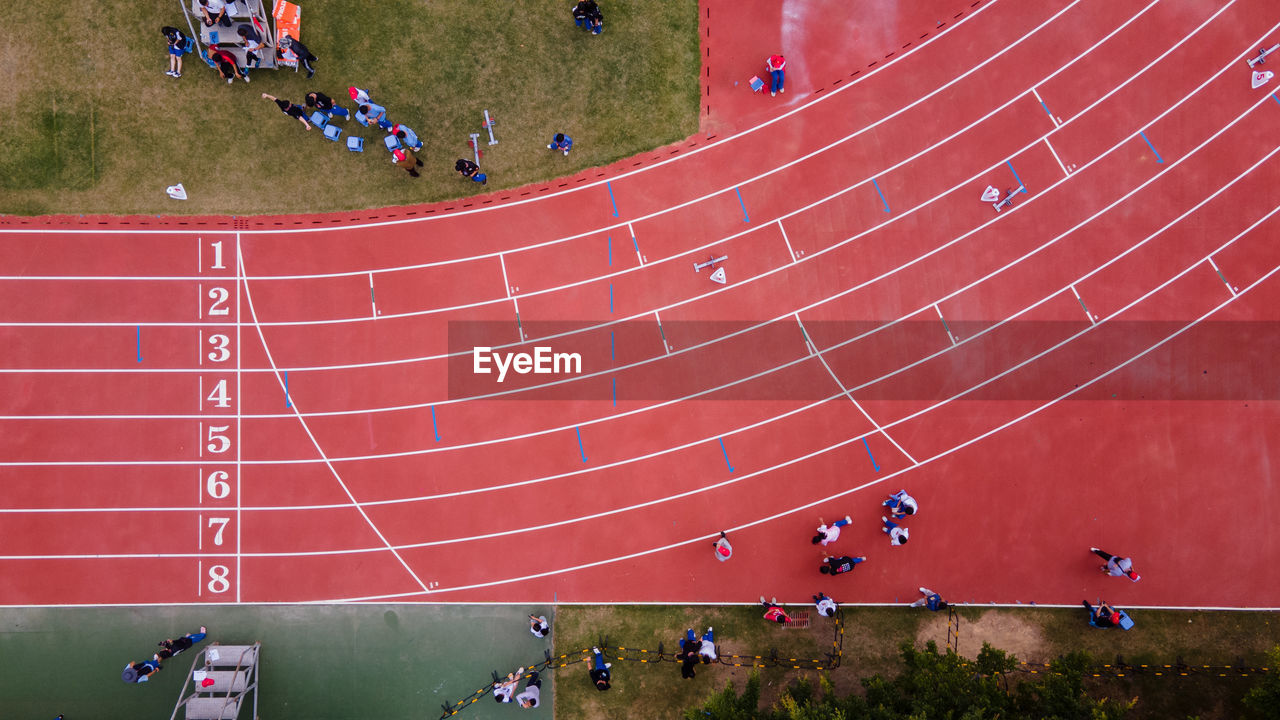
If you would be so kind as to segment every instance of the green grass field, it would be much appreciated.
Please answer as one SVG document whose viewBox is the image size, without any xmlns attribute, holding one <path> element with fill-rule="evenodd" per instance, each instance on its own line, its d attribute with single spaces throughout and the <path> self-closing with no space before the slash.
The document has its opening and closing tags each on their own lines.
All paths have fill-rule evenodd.
<svg viewBox="0 0 1280 720">
<path fill-rule="evenodd" d="M 245 214 L 346 210 L 436 201 L 477 193 L 482 189 L 452 172 L 455 159 L 470 156 L 467 134 L 481 131 L 482 110 L 491 110 L 499 145 L 482 147 L 490 191 L 558 177 L 683 139 L 697 131 L 698 69 L 697 0 L 619 0 L 605 4 L 606 31 L 594 37 L 572 25 L 569 0 L 484 1 L 444 0 L 384 0 L 374 3 L 303 0 L 302 39 L 319 58 L 314 80 L 289 70 L 256 70 L 250 83 L 226 84 L 195 55 L 186 55 L 182 79 L 165 76 L 168 61 L 161 25 L 188 30 L 178 0 L 100 3 L 83 0 L 32 0 L 0 4 L 0 49 L 8 75 L 0 99 L 0 213 Z M 351 153 L 280 113 L 261 92 L 299 102 L 313 88 L 350 103 L 345 88 L 352 85 L 369 88 L 392 120 L 414 128 L 424 143 L 422 177 L 414 179 L 391 164 L 379 131 L 348 121 L 341 126 L 366 138 L 365 153 Z M 574 149 L 568 158 L 545 148 L 556 130 L 574 137 Z M 168 200 L 163 189 L 182 181 L 190 200 Z"/>
</svg>

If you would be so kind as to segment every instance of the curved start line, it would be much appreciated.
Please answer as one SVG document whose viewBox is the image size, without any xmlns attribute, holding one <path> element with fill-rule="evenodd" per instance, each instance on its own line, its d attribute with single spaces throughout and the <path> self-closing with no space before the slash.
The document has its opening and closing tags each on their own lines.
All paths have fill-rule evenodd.
<svg viewBox="0 0 1280 720">
<path fill-rule="evenodd" d="M 1280 442 L 1273 365 L 1280 252 L 1275 246 L 1280 146 L 1269 135 L 1280 101 L 1241 82 L 1242 59 L 1280 31 L 1280 10 L 1261 0 L 1214 0 L 1189 8 L 1160 0 L 1126 8 L 1097 0 L 1059 0 L 1028 6 L 994 0 L 868 73 L 711 145 L 568 191 L 452 215 L 285 232 L 0 230 L 0 332 L 9 350 L 0 361 L 1 605 L 68 605 L 230 602 L 749 602 L 763 593 L 798 603 L 820 589 L 847 603 L 897 603 L 925 584 L 963 602 L 1066 604 L 1101 594 L 1124 606 L 1266 607 L 1280 541 L 1262 530 L 1277 507 L 1266 457 Z M 496 378 L 476 373 L 474 347 L 514 354 L 541 345 L 581 357 L 582 371 Z M 870 557 L 850 578 L 820 576 L 813 527 L 848 514 L 854 520 L 830 551 Z M 879 525 L 883 496 L 904 486 L 922 502 L 908 545 L 891 548 Z M 1133 555 L 1144 577 L 1137 585 L 1100 576 L 1090 545 Z M 1226 568 L 1218 555 L 1244 532 L 1253 550 Z M 688 266 L 726 255 L 723 286 Z M 735 557 L 718 564 L 706 544 L 728 529 Z M 988 185 L 1013 202 L 999 209 L 977 199 Z M 191 578 L 158 590 L 133 577 Z"/>
</svg>

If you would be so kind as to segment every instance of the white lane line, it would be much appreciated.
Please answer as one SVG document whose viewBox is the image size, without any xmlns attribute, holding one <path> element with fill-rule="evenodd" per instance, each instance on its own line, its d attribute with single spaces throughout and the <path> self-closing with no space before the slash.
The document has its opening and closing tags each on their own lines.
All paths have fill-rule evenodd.
<svg viewBox="0 0 1280 720">
<path fill-rule="evenodd" d="M 236 497 L 235 520 L 236 524 L 235 573 L 236 603 L 241 601 L 243 581 L 241 558 L 242 503 L 244 478 L 243 469 L 243 426 L 242 409 L 243 389 L 242 382 L 243 354 L 242 331 L 243 323 L 242 302 L 242 287 L 244 298 L 248 296 L 248 280 L 244 278 L 241 241 L 240 233 L 236 233 L 235 240 L 236 268 L 235 328 L 236 340 L 235 354 L 236 358 L 236 480 L 234 488 Z M 267 350 L 265 338 L 261 338 L 264 352 Z M 285 397 L 289 398 L 287 383 L 284 388 Z"/>
<path fill-rule="evenodd" d="M 1212 268 L 1233 296 L 1237 294 L 1237 289 L 1232 286 L 1226 279 L 1222 272 L 1216 264 L 1211 255 L 1207 259 Z"/>
<path fill-rule="evenodd" d="M 1280 271 L 1280 266 L 1275 266 L 1235 296 L 1230 297 L 1159 341 L 1098 375 L 1079 384 L 1019 416 L 968 440 L 887 475 L 826 497 L 727 529 L 736 532 L 827 503 L 893 479 L 917 468 L 953 454 L 1040 413 L 1120 371 L 1192 329 Z M 358 548 L 341 550 L 245 553 L 245 557 L 268 558 L 350 555 L 444 546 L 494 538 L 524 534 L 620 514 L 695 495 L 728 486 L 787 467 L 861 441 L 872 433 L 868 432 L 767 468 L 665 497 L 567 520 L 461 538 L 414 543 L 387 548 Z M 470 585 L 440 588 L 423 592 L 442 592 L 464 590 L 526 580 L 618 562 L 710 539 L 715 535 L 705 535 L 626 555 L 545 572 Z M 1092 331 L 1097 326 L 1090 326 L 1047 349 L 959 393 L 887 425 L 891 427 L 910 421 L 941 406 L 959 399 L 1028 365 Z M 0 560 L 19 559 L 67 559 L 178 558 L 191 557 L 191 553 L 122 554 L 0 556 Z M 1131 303 L 1102 319 L 1104 325 L 1203 264 L 1201 259 Z M 403 594 L 368 597 L 397 597 Z M 345 598 L 349 601 L 364 598 Z"/>
<path fill-rule="evenodd" d="M 1096 316 L 1090 312 L 1087 306 L 1073 284 L 1070 289 L 1082 308 L 1086 316 L 1092 324 L 1096 324 Z"/>
<path fill-rule="evenodd" d="M 789 241 L 789 238 L 783 225 L 781 217 L 776 222 L 778 226 L 791 257 L 791 262 L 794 264 L 801 256 L 797 255 Z"/>
<path fill-rule="evenodd" d="M 645 258 L 642 256 L 638 247 L 638 242 L 634 228 L 631 222 L 627 222 L 626 226 L 637 257 L 638 262 L 640 266 L 645 266 Z M 673 260 L 675 256 L 672 256 L 667 258 L 662 258 L 660 261 Z"/>
<path fill-rule="evenodd" d="M 427 501 L 469 495 L 530 485 L 607 469 L 645 460 L 705 443 L 708 437 L 692 442 L 590 469 L 577 470 L 559 474 L 508 483 L 502 485 L 431 495 L 364 502 L 363 506 L 375 506 Z M 1232 245 L 1280 212 L 1280 205 L 1277 206 L 1242 231 L 1213 250 L 1202 259 L 1188 266 L 1184 270 L 1112 315 L 1117 315 L 1194 270 L 1211 255 L 1219 253 Z M 1076 283 L 1101 272 L 1185 219 L 1209 201 L 1204 199 L 1197 205 L 1138 243 L 1077 279 Z M 50 509 L 0 509 L 0 514 L 66 512 L 139 512 L 180 510 L 184 508 L 72 508 Z M 1052 292 L 1016 313 L 962 340 L 961 344 L 973 342 L 1055 298 L 1071 285 Z M 773 423 L 840 397 L 840 392 L 811 404 L 727 433 L 735 434 Z M 934 353 L 895 371 L 860 385 L 852 390 L 861 390 L 881 381 L 938 358 L 948 350 L 943 350 Z M 347 503 L 326 505 L 279 506 L 262 506 L 247 508 L 245 510 L 266 511 L 318 510 L 350 507 Z M 946 404 L 980 387 L 980 384 L 921 411 L 918 415 Z M 1279 146 L 1273 152 L 1239 177 L 1244 177 L 1280 151 Z M 861 439 L 857 437 L 829 447 L 818 454 Z M 833 346 L 829 350 L 851 343 L 855 338 Z M 61 463 L 91 465 L 102 463 Z M 130 464 L 171 464 L 139 462 Z M 785 467 L 789 462 L 775 467 Z M 1059 345 L 1069 342 L 1071 337 Z M 900 420 L 904 422 L 914 416 Z"/>
<path fill-rule="evenodd" d="M 1044 142 L 1064 173 L 1064 176 L 1069 176 L 1070 173 L 1065 166 L 1054 148 L 1047 137 L 1045 137 Z"/>
<path fill-rule="evenodd" d="M 373 274 L 371 271 L 368 275 L 372 312 L 372 316 L 375 320 L 378 316 L 378 311 L 376 305 L 376 296 L 374 290 L 374 285 Z"/>
<path fill-rule="evenodd" d="M 306 419 L 298 409 L 298 403 L 293 401 L 292 406 L 299 424 L 310 440 L 315 449 L 345 495 L 370 528 L 384 545 L 382 549 L 390 552 L 399 562 L 415 583 L 427 594 L 430 590 L 388 540 L 354 496 L 311 430 Z M 250 320 L 256 330 L 264 354 L 271 366 L 275 368 L 273 356 L 262 329 L 256 322 L 256 314 L 248 282 L 245 278 L 243 258 L 239 245 L 239 237 L 237 234 L 237 280 L 243 280 L 244 300 L 250 315 Z M 242 458 L 239 451 L 240 442 L 237 446 L 237 520 L 240 520 L 243 476 L 242 469 Z M 240 328 L 243 324 L 238 312 L 237 319 L 237 357 L 243 347 L 239 340 Z M 275 376 L 282 392 L 287 392 L 282 376 L 277 369 Z M 241 557 L 245 555 L 237 542 L 236 554 L 238 571 Z M 236 584 L 239 593 L 241 575 L 237 573 Z M 237 522 L 237 533 L 242 522 Z"/>
<path fill-rule="evenodd" d="M 933 307 L 937 314 L 953 346 L 958 344 L 956 336 L 951 331 L 947 322 L 940 309 L 939 305 L 936 302 Z"/>
<path fill-rule="evenodd" d="M 372 228 L 414 223 L 425 223 L 444 218 L 452 218 L 521 205 L 588 189 L 652 170 L 744 137 L 809 109 L 856 86 L 938 40 L 997 4 L 999 0 L 991 0 L 938 33 L 853 80 L 822 94 L 789 111 L 713 143 L 701 146 L 675 156 L 606 179 L 575 186 L 569 189 L 520 200 L 439 215 L 320 228 L 307 228 L 259 230 L 244 230 L 245 234 L 288 234 Z M 19 233 L 33 233 L 56 232 L 62 234 L 181 234 L 197 232 L 218 232 L 206 229 L 191 230 L 175 229 L 119 229 L 113 230 L 48 228 L 44 229 L 0 228 L 0 232 Z M 1047 26 L 1080 1 L 1076 0 L 1065 8 L 993 56 L 937 89 L 898 111 L 904 111 L 968 76 Z M 730 185 L 712 194 L 720 194 L 734 186 Z M 875 125 L 864 127 L 860 132 L 872 129 Z M 875 124 L 891 119 L 891 114 Z"/>
<path fill-rule="evenodd" d="M 898 216 L 892 218 L 870 228 L 850 238 L 820 250 L 807 257 L 814 257 L 834 251 L 906 216 L 912 214 L 943 197 L 970 184 L 991 170 L 1031 148 L 1036 144 L 1052 135 L 1051 131 L 1013 153 L 1009 157 L 994 164 L 990 167 Z M 1232 0 L 1229 3 L 1159 57 L 1096 100 L 1067 121 L 1064 125 L 1072 123 L 1136 79 L 1200 31 L 1205 26 L 1237 0 Z M 890 172 L 945 144 L 1016 102 L 1023 96 L 1019 95 L 959 131 L 895 165 L 881 171 Z M 488 305 L 501 301 L 501 298 L 465 304 L 396 314 L 385 318 L 419 317 L 432 314 L 450 312 Z M 354 318 L 293 321 L 262 322 L 263 327 L 285 326 L 334 325 L 352 322 L 364 322 L 365 317 Z M 287 369 L 296 370 L 345 369 L 355 367 L 367 367 L 437 359 L 448 355 L 403 359 L 350 365 L 322 366 Z M 870 177 L 788 213 L 776 220 L 792 217 L 854 190 L 869 182 Z M 1136 15 L 1084 52 L 1044 79 L 1052 78 L 1090 53 L 1109 38 L 1123 29 L 1143 14 L 1159 0 L 1155 0 Z M 554 292 L 618 276 L 636 270 L 636 267 L 559 286 L 528 293 L 525 296 Z M 683 252 L 678 256 L 664 258 L 655 262 L 665 262 L 672 261 L 689 253 L 707 249 L 744 235 L 753 230 L 743 230 Z M 1153 124 L 1196 94 L 1213 80 L 1230 69 L 1235 63 L 1231 63 L 1152 121 Z M 254 280 L 306 279 L 341 276 L 349 273 L 338 274 L 293 276 L 270 276 L 262 278 L 250 278 Z M 125 326 L 138 323 L 51 323 L 55 325 L 75 326 L 80 325 L 109 327 L 115 325 Z M 657 309 L 664 310 L 701 299 L 721 291 L 712 291 Z M 613 324 L 641 318 L 648 313 L 642 313 L 610 323 L 605 323 L 579 332 L 594 330 Z M 743 282 L 748 282 L 761 279 L 784 269 L 779 267 Z M 51 325 L 50 323 L 0 323 L 0 327 L 30 325 Z M 442 263 L 409 266 L 397 269 L 412 269 L 440 264 L 448 264 L 455 261 L 446 261 Z M 591 233 L 583 233 L 578 235 L 567 237 L 555 242 L 577 238 Z M 163 326 L 181 326 L 183 323 L 154 323 Z M 1095 158 L 1094 162 L 1115 150 L 1117 146 Z M 556 339 L 573 333 L 549 336 L 545 339 Z M 699 199 L 669 208 L 675 209 L 699 200 Z M 647 216 L 643 219 L 661 214 L 664 210 Z M 491 257 L 491 255 L 476 256 L 472 259 Z M 1051 190 L 1058 186 L 1057 182 L 1046 189 Z M 911 263 L 898 267 L 898 270 L 909 267 Z M 752 180 L 764 177 L 771 173 L 765 173 Z M 839 141 L 827 147 L 834 147 Z M 1090 162 L 1085 167 L 1094 164 Z M 926 255 L 916 259 L 923 259 Z M 1 368 L 0 372 L 7 372 Z"/>
<path fill-rule="evenodd" d="M 875 427 L 876 431 L 886 439 L 904 455 L 914 466 L 919 462 L 895 440 L 865 409 L 853 396 L 849 390 L 836 374 L 825 358 L 823 351 L 817 351 L 816 356 L 843 394 L 866 419 Z M 812 346 L 809 336 L 798 314 L 794 316 L 801 329 L 806 341 Z"/>
<path fill-rule="evenodd" d="M 498 256 L 500 261 L 505 291 L 507 297 L 512 297 L 512 287 L 509 281 L 507 270 L 505 263 L 505 254 L 501 253 Z"/>
<path fill-rule="evenodd" d="M 665 353 L 669 355 L 673 348 L 667 340 L 658 312 L 654 310 L 653 314 L 664 346 Z M 612 374 L 616 372 L 616 370 L 610 370 L 607 374 Z M 588 423 L 579 423 L 583 425 Z"/>
</svg>

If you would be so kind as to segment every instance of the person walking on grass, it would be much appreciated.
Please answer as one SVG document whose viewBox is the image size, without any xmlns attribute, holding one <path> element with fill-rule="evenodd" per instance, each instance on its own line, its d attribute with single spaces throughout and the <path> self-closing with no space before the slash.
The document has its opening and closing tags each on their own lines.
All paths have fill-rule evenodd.
<svg viewBox="0 0 1280 720">
<path fill-rule="evenodd" d="M 296 119 L 303 124 L 308 131 L 312 129 L 311 125 L 305 118 L 305 109 L 292 103 L 287 100 L 275 98 L 275 97 L 266 93 L 262 93 L 261 97 L 272 101 L 280 108 L 281 112 Z"/>
<path fill-rule="evenodd" d="M 198 633 L 191 633 L 176 639 L 167 639 L 157 644 L 163 649 L 153 656 L 153 660 L 160 661 L 173 657 L 190 648 L 205 639 L 207 631 L 206 626 L 200 626 Z"/>
<path fill-rule="evenodd" d="M 763 616 L 767 621 L 784 624 L 790 621 L 790 617 L 781 606 L 776 603 L 776 596 L 766 603 L 763 594 L 759 600 L 766 610 Z"/>
<path fill-rule="evenodd" d="M 422 166 L 423 162 L 415 156 L 412 150 L 405 148 L 397 149 L 392 152 L 392 163 L 406 170 L 410 176 L 415 178 L 420 176 L 416 168 Z"/>
<path fill-rule="evenodd" d="M 832 599 L 821 592 L 812 596 L 815 603 L 818 614 L 827 617 L 831 617 L 835 615 L 839 605 Z"/>
<path fill-rule="evenodd" d="M 826 546 L 836 541 L 840 534 L 841 528 L 850 524 L 852 519 L 846 515 L 842 520 L 837 521 L 828 526 L 820 516 L 819 520 L 821 525 L 817 528 L 817 533 L 812 539 L 812 544 L 819 544 Z"/>
<path fill-rule="evenodd" d="M 1127 576 L 1133 583 L 1139 581 L 1142 577 L 1135 572 L 1131 558 L 1114 555 L 1095 547 L 1091 547 L 1090 551 L 1107 561 L 1101 567 L 1101 571 L 1113 577 Z"/>
<path fill-rule="evenodd" d="M 919 590 L 922 593 L 923 597 L 910 603 L 910 607 L 924 607 L 931 611 L 937 611 L 948 608 L 949 604 L 943 600 L 939 594 L 925 587 L 920 587 Z"/>
<path fill-rule="evenodd" d="M 786 59 L 780 54 L 776 54 L 768 57 L 766 61 L 766 65 L 771 77 L 770 93 L 771 97 L 780 92 L 785 93 L 785 75 Z"/>
<path fill-rule="evenodd" d="M 882 515 L 882 531 L 889 535 L 891 546 L 899 546 L 907 543 L 909 536 L 909 529 L 891 520 Z"/>
<path fill-rule="evenodd" d="M 721 530 L 720 536 L 717 540 L 713 542 L 713 546 L 717 560 L 723 562 L 728 560 L 732 557 L 733 549 L 727 538 L 727 534 Z"/>
<path fill-rule="evenodd" d="M 824 574 L 837 575 L 850 572 L 859 564 L 866 561 L 866 556 L 853 557 L 847 556 L 834 557 L 824 553 L 823 564 L 820 568 L 820 572 Z"/>
<path fill-rule="evenodd" d="M 328 96 L 323 93 L 316 91 L 308 93 L 305 97 L 305 103 L 308 108 L 314 108 L 331 118 L 337 117 L 344 120 L 349 117 L 349 111 L 338 105 Z"/>
<path fill-rule="evenodd" d="M 180 79 L 182 66 L 183 56 L 190 48 L 191 39 L 186 36 L 176 28 L 169 26 L 163 26 L 161 31 L 166 38 L 168 43 L 169 69 L 165 74 Z"/>
<path fill-rule="evenodd" d="M 546 147 L 550 150 L 561 150 L 564 156 L 568 156 L 573 143 L 572 138 L 562 133 L 556 133 L 553 137 L 551 143 Z"/>
<path fill-rule="evenodd" d="M 589 676 L 598 691 L 606 691 L 610 689 L 611 685 L 611 663 L 606 663 L 598 646 L 592 648 L 593 658 L 593 667 L 589 672 Z"/>
<path fill-rule="evenodd" d="M 479 183 L 483 185 L 487 184 L 487 176 L 483 173 L 479 173 L 479 167 L 474 161 L 463 159 L 458 159 L 455 164 L 455 170 L 463 177 Z"/>
</svg>

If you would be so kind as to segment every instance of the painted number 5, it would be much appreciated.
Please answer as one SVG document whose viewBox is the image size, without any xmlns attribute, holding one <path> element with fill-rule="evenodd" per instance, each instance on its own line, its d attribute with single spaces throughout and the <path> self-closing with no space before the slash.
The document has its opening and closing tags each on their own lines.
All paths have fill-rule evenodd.
<svg viewBox="0 0 1280 720">
<path fill-rule="evenodd" d="M 226 452 L 231 447 L 231 441 L 224 433 L 229 430 L 230 426 L 210 426 L 208 429 L 208 443 L 206 447 L 211 453 L 218 454 Z"/>
</svg>

